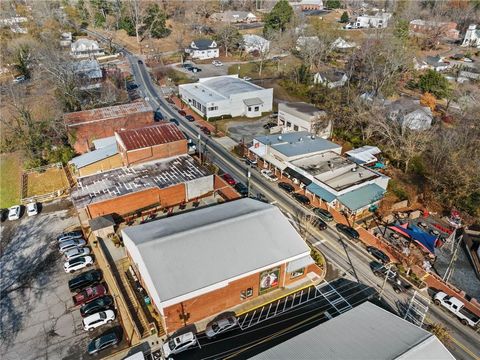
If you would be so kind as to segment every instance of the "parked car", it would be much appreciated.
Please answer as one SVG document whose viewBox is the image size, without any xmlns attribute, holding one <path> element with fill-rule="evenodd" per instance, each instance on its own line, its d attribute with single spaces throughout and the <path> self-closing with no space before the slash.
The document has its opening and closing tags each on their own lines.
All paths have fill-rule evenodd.
<svg viewBox="0 0 480 360">
<path fill-rule="evenodd" d="M 338 223 L 340 224 L 336 224 L 336 229 L 348 237 L 355 239 L 357 239 L 359 238 L 359 234 L 356 230 L 349 226 L 342 224 Z"/>
<path fill-rule="evenodd" d="M 14 205 L 8 209 L 8 220 L 12 221 L 17 220 L 20 218 L 21 212 L 21 206 L 19 205 Z"/>
<path fill-rule="evenodd" d="M 102 275 L 101 271 L 97 270 L 91 270 L 81 274 L 70 280 L 69 279 L 68 285 L 71 292 L 77 292 L 82 290 L 85 288 L 96 284 L 102 280 Z"/>
<path fill-rule="evenodd" d="M 160 121 L 164 119 L 162 113 L 161 113 L 159 108 L 157 108 L 157 109 L 154 113 L 154 121 Z"/>
<path fill-rule="evenodd" d="M 90 255 L 90 249 L 87 247 L 79 247 L 72 249 L 65 252 L 64 255 L 66 261 L 68 261 L 84 256 Z"/>
<path fill-rule="evenodd" d="M 172 355 L 177 354 L 186 350 L 196 345 L 197 345 L 197 340 L 196 336 L 193 332 L 189 332 L 174 337 L 168 338 L 163 345 L 163 353 L 166 359 Z"/>
<path fill-rule="evenodd" d="M 261 169 L 261 174 L 268 180 L 274 182 L 278 180 L 278 179 L 271 170 L 263 169 L 262 171 Z"/>
<path fill-rule="evenodd" d="M 395 268 L 391 267 L 388 270 L 382 263 L 375 261 L 370 262 L 370 267 L 376 276 L 386 278 L 387 282 L 391 285 L 393 289 L 396 293 L 400 293 L 405 292 L 413 286 L 404 281 L 399 277 L 397 272 Z"/>
<path fill-rule="evenodd" d="M 368 246 L 366 249 L 372 256 L 379 260 L 384 264 L 386 264 L 390 262 L 390 260 L 389 256 L 384 253 L 384 252 L 377 248 L 372 246 Z"/>
<path fill-rule="evenodd" d="M 167 97 L 166 100 L 168 103 L 173 104 L 174 104 L 174 101 L 169 97 Z"/>
<path fill-rule="evenodd" d="M 186 112 L 182 110 L 179 109 L 178 112 L 180 115 L 185 117 L 186 116 Z"/>
<path fill-rule="evenodd" d="M 80 314 L 82 317 L 86 317 L 90 315 L 94 314 L 98 312 L 108 310 L 114 308 L 114 301 L 112 297 L 107 295 L 100 297 L 89 302 L 81 306 L 80 310 Z"/>
<path fill-rule="evenodd" d="M 310 199 L 306 196 L 302 194 L 297 193 L 293 193 L 293 195 L 292 195 L 294 199 L 303 205 L 307 206 L 310 205 Z"/>
<path fill-rule="evenodd" d="M 229 185 L 233 185 L 232 186 L 236 184 L 236 182 L 230 174 L 226 173 L 222 175 L 222 177 Z"/>
<path fill-rule="evenodd" d="M 450 296 L 443 292 L 439 292 L 434 295 L 433 299 L 436 305 L 441 305 L 456 316 L 464 325 L 468 325 L 474 328 L 480 325 L 480 318 L 476 315 L 466 308 L 464 303 L 456 297 Z"/>
<path fill-rule="evenodd" d="M 194 67 L 189 68 L 188 70 L 194 73 L 199 72 L 203 71 L 201 70 L 203 69 L 194 66 Z"/>
<path fill-rule="evenodd" d="M 195 120 L 195 118 L 191 115 L 185 115 L 185 118 L 190 122 L 196 121 Z"/>
<path fill-rule="evenodd" d="M 189 63 L 184 63 L 183 62 L 182 67 L 187 69 L 193 67 L 193 65 Z"/>
<path fill-rule="evenodd" d="M 320 208 L 314 208 L 313 211 L 315 214 L 323 220 L 329 222 L 334 220 L 333 215 L 327 210 Z"/>
<path fill-rule="evenodd" d="M 314 217 L 311 221 L 312 225 L 317 228 L 317 229 L 322 231 L 327 229 L 328 226 L 327 225 L 324 221 L 319 218 Z"/>
<path fill-rule="evenodd" d="M 265 129 L 268 130 L 278 125 L 277 124 L 277 123 L 270 122 L 263 125 L 264 130 Z"/>
<path fill-rule="evenodd" d="M 87 350 L 90 355 L 96 355 L 101 351 L 111 347 L 117 347 L 121 340 L 119 333 L 117 329 L 112 329 L 105 332 L 101 335 L 93 339 L 88 345 Z"/>
<path fill-rule="evenodd" d="M 243 197 L 249 196 L 248 195 L 248 190 L 247 186 L 242 183 L 238 182 L 237 182 L 234 187 L 239 194 Z"/>
<path fill-rule="evenodd" d="M 71 250 L 75 248 L 82 247 L 86 245 L 86 241 L 83 239 L 69 239 L 59 243 L 59 250 L 61 253 L 65 253 L 66 251 Z"/>
<path fill-rule="evenodd" d="M 284 182 L 280 182 L 277 184 L 279 188 L 289 193 L 292 193 L 295 189 L 296 188 L 292 185 L 288 183 Z"/>
<path fill-rule="evenodd" d="M 81 305 L 95 299 L 100 297 L 106 294 L 106 288 L 101 284 L 99 284 L 92 287 L 88 287 L 83 290 L 72 297 L 74 305 L 75 306 Z"/>
<path fill-rule="evenodd" d="M 16 83 L 21 83 L 25 81 L 26 81 L 26 77 L 24 75 L 20 75 L 20 76 L 15 77 L 13 81 L 13 83 L 18 84 Z"/>
<path fill-rule="evenodd" d="M 252 159 L 247 157 L 245 160 L 245 161 L 247 165 L 251 165 L 253 166 L 257 164 L 258 162 L 256 158 L 254 158 Z"/>
<path fill-rule="evenodd" d="M 143 61 L 139 59 L 138 62 L 138 64 L 143 64 Z"/>
<path fill-rule="evenodd" d="M 213 60 L 212 63 L 213 65 L 217 67 L 222 66 L 223 66 L 223 63 L 217 60 Z"/>
<path fill-rule="evenodd" d="M 211 135 L 211 132 L 206 126 L 202 126 L 200 129 L 203 133 L 207 135 Z"/>
<path fill-rule="evenodd" d="M 105 310 L 107 311 L 102 311 L 88 316 L 83 319 L 82 321 L 83 327 L 85 331 L 92 331 L 101 326 L 114 321 L 115 319 L 115 315 L 114 311 L 110 310 Z"/>
<path fill-rule="evenodd" d="M 170 121 L 171 122 L 177 125 L 178 127 L 180 125 L 178 120 L 174 118 L 171 118 Z"/>
<path fill-rule="evenodd" d="M 61 242 L 62 241 L 72 239 L 78 239 L 83 238 L 83 233 L 80 231 L 73 231 L 69 232 L 63 233 L 61 235 L 57 236 L 57 241 Z"/>
<path fill-rule="evenodd" d="M 38 210 L 37 203 L 33 202 L 28 204 L 27 204 L 26 208 L 26 212 L 28 216 L 33 216 L 38 214 Z"/>
<path fill-rule="evenodd" d="M 94 262 L 92 257 L 90 256 L 84 256 L 82 257 L 78 257 L 71 260 L 66 261 L 64 264 L 64 269 L 66 273 L 72 273 L 78 270 L 80 270 L 86 267 L 92 266 Z"/>
<path fill-rule="evenodd" d="M 215 319 L 206 326 L 205 333 L 209 339 L 213 338 L 219 334 L 227 331 L 237 326 L 238 324 L 238 320 L 235 316 L 231 315 L 226 315 L 224 316 L 220 316 L 216 319 Z"/>
</svg>

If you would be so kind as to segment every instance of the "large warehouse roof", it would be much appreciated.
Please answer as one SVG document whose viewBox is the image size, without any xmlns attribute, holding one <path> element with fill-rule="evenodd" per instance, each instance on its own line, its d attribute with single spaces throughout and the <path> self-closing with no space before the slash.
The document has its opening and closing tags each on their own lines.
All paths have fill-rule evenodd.
<svg viewBox="0 0 480 360">
<path fill-rule="evenodd" d="M 161 301 L 167 301 L 193 292 L 272 265 L 294 257 L 308 254 L 310 249 L 277 207 L 251 199 L 243 199 L 187 213 L 124 229 L 123 234 L 124 242 L 130 254 L 139 253 L 155 289 L 149 289 L 156 292 Z M 136 249 L 128 249 L 132 245 Z"/>
<path fill-rule="evenodd" d="M 377 359 L 432 360 L 455 359 L 440 341 L 432 334 L 369 302 L 365 302 L 349 311 L 311 329 L 297 335 L 250 358 L 257 360 L 286 360 L 295 359 L 299 360 L 322 359 L 347 359 L 366 360 Z"/>
<path fill-rule="evenodd" d="M 174 123 L 161 123 L 157 124 L 140 128 L 121 130 L 116 133 L 121 146 L 128 151 L 145 148 L 158 145 L 186 139 L 184 135 Z"/>
</svg>

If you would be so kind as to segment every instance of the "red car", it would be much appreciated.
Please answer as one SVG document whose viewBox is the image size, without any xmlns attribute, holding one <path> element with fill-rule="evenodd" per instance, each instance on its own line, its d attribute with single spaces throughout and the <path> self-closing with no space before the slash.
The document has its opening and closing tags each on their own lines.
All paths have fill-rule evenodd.
<svg viewBox="0 0 480 360">
<path fill-rule="evenodd" d="M 182 116 L 186 116 L 186 112 L 182 110 L 178 110 L 178 113 Z"/>
<path fill-rule="evenodd" d="M 74 306 L 78 306 L 95 299 L 100 297 L 106 294 L 106 288 L 102 285 L 101 284 L 91 287 L 89 287 L 78 293 L 74 296 L 72 297 L 74 305 Z"/>
<path fill-rule="evenodd" d="M 231 175 L 227 174 L 225 174 L 222 176 L 225 181 L 230 185 L 232 185 L 232 186 L 236 184 L 236 182 Z"/>
<path fill-rule="evenodd" d="M 207 127 L 203 126 L 202 128 L 201 126 L 201 130 L 204 134 L 209 135 L 211 134 L 211 132 Z"/>
</svg>

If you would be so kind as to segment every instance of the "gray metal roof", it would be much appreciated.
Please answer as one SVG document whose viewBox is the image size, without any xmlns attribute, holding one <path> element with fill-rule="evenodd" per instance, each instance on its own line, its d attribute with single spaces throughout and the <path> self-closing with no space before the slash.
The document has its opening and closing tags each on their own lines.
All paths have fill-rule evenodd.
<svg viewBox="0 0 480 360">
<path fill-rule="evenodd" d="M 250 106 L 259 105 L 263 104 L 263 102 L 260 98 L 256 97 L 254 98 L 249 98 L 244 100 L 245 105 Z"/>
<path fill-rule="evenodd" d="M 78 169 L 89 165 L 107 158 L 113 156 L 118 153 L 117 145 L 116 143 L 91 151 L 76 157 L 69 162 L 74 165 Z"/>
<path fill-rule="evenodd" d="M 313 328 L 295 336 L 273 347 L 250 358 L 257 360 L 280 360 L 303 359 L 307 360 L 318 359 L 372 360 L 377 359 L 433 360 L 456 359 L 435 336 L 424 330 L 369 302 L 365 302 L 349 311 Z"/>
<path fill-rule="evenodd" d="M 200 79 L 199 84 L 218 92 L 222 94 L 228 98 L 232 95 L 237 94 L 244 93 L 252 91 L 264 90 L 265 89 L 250 82 L 236 77 L 226 76 L 211 77 L 213 78 Z"/>
<path fill-rule="evenodd" d="M 92 143 L 95 148 L 95 149 L 99 150 L 98 149 L 105 147 L 109 145 L 116 144 L 116 137 L 114 136 L 109 136 L 111 137 L 99 138 L 101 139 L 92 140 Z"/>
<path fill-rule="evenodd" d="M 161 301 L 166 301 L 247 273 L 302 254 L 309 254 L 310 249 L 277 207 L 247 198 L 209 207 L 140 225 L 124 229 L 123 235 L 127 250 L 131 241 L 137 249 L 150 276 Z"/>
<path fill-rule="evenodd" d="M 89 224 L 92 231 L 103 229 L 111 226 L 115 226 L 115 221 L 112 215 L 108 214 L 109 215 L 105 215 L 94 218 L 89 220 Z"/>
<path fill-rule="evenodd" d="M 292 132 L 288 133 L 262 136 L 255 137 L 256 140 L 262 143 L 270 146 L 284 155 L 288 157 L 291 157 L 299 155 L 304 155 L 318 152 L 331 150 L 340 148 L 340 145 L 319 137 L 314 136 L 306 131 L 301 131 L 297 132 Z"/>
</svg>

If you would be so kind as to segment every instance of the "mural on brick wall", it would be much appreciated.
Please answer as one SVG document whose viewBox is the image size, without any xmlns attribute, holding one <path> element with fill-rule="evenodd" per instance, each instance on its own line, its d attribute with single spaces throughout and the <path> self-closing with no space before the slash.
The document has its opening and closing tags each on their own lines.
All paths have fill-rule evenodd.
<svg viewBox="0 0 480 360">
<path fill-rule="evenodd" d="M 260 274 L 260 280 L 259 293 L 261 294 L 266 292 L 274 288 L 278 287 L 279 283 L 279 281 L 280 267 L 277 267 L 264 271 Z"/>
</svg>

